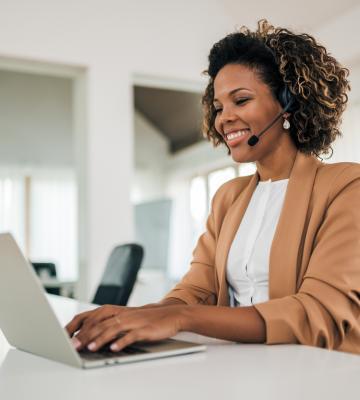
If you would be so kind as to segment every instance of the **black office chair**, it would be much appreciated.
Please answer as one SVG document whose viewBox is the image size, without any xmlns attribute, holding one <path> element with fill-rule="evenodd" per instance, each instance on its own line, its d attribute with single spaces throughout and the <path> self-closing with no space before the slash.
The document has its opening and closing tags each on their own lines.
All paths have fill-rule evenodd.
<svg viewBox="0 0 360 400">
<path fill-rule="evenodd" d="M 140 268 L 144 253 L 143 247 L 137 244 L 124 244 L 114 248 L 110 255 L 100 284 L 92 302 L 99 305 L 109 304 L 126 306 L 136 280 L 137 274 Z"/>
</svg>

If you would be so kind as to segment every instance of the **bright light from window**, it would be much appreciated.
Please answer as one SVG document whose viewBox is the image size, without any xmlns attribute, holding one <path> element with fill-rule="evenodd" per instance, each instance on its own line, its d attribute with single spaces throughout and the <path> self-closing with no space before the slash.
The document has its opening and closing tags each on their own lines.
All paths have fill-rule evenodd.
<svg viewBox="0 0 360 400">
<path fill-rule="evenodd" d="M 235 169 L 232 167 L 228 167 L 223 169 L 215 171 L 209 174 L 208 178 L 209 192 L 209 197 L 208 199 L 209 205 L 215 193 L 221 185 L 231 179 L 235 178 L 236 174 Z"/>
<path fill-rule="evenodd" d="M 238 168 L 239 172 L 239 176 L 246 176 L 253 175 L 256 171 L 257 170 L 256 165 L 255 163 L 242 163 Z"/>
<path fill-rule="evenodd" d="M 23 180 L 20 178 L 10 178 L 0 178 L 0 231 L 4 231 L 11 232 L 20 247 L 24 250 L 25 241 L 24 230 L 24 189 Z"/>
<path fill-rule="evenodd" d="M 31 217 L 31 252 L 30 256 L 32 261 L 47 261 L 56 263 L 59 278 L 65 280 L 72 280 L 77 278 L 78 271 L 77 266 L 77 231 L 76 227 L 77 217 L 76 184 L 73 178 L 60 178 L 53 179 L 49 178 L 33 178 L 32 182 L 30 219 Z"/>
<path fill-rule="evenodd" d="M 207 212 L 206 207 L 206 183 L 204 177 L 196 177 L 192 179 L 190 189 L 190 206 L 191 216 L 194 222 L 201 223 L 204 221 Z"/>
</svg>

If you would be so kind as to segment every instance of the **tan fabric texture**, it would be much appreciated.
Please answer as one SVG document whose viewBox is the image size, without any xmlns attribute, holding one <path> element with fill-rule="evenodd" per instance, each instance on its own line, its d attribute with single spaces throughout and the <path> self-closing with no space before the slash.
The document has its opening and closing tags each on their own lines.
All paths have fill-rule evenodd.
<svg viewBox="0 0 360 400">
<path fill-rule="evenodd" d="M 360 164 L 347 162 L 330 164 L 323 163 L 314 157 L 298 152 L 292 169 L 282 210 L 272 243 L 269 264 L 269 301 L 254 305 L 266 323 L 266 344 L 297 343 L 360 354 Z M 233 179 L 220 187 L 213 199 L 211 212 L 208 218 L 205 232 L 199 239 L 194 251 L 190 269 L 181 281 L 166 297 L 179 299 L 190 305 L 201 304 L 228 306 L 229 302 L 226 272 L 227 257 L 233 240 L 259 179 L 258 173 L 252 176 Z"/>
</svg>

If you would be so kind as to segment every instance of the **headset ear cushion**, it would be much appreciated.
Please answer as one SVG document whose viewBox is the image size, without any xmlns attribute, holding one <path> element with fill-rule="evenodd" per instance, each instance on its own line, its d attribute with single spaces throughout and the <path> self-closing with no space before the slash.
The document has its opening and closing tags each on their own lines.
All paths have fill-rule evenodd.
<svg viewBox="0 0 360 400">
<path fill-rule="evenodd" d="M 292 110 L 292 106 L 294 102 L 294 98 L 293 96 L 287 87 L 284 87 L 281 91 L 279 95 L 279 101 L 282 107 L 285 108 L 286 106 L 287 110 L 287 111 L 291 112 Z"/>
</svg>

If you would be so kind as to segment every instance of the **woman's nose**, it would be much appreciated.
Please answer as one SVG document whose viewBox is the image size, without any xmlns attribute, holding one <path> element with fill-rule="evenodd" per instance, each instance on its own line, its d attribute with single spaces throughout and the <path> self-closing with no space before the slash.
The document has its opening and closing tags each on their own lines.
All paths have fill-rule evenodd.
<svg viewBox="0 0 360 400">
<path fill-rule="evenodd" d="M 231 107 L 227 107 L 227 108 L 224 107 L 221 114 L 221 121 L 222 123 L 231 122 L 235 120 L 236 120 L 237 116 L 234 111 Z"/>
</svg>

